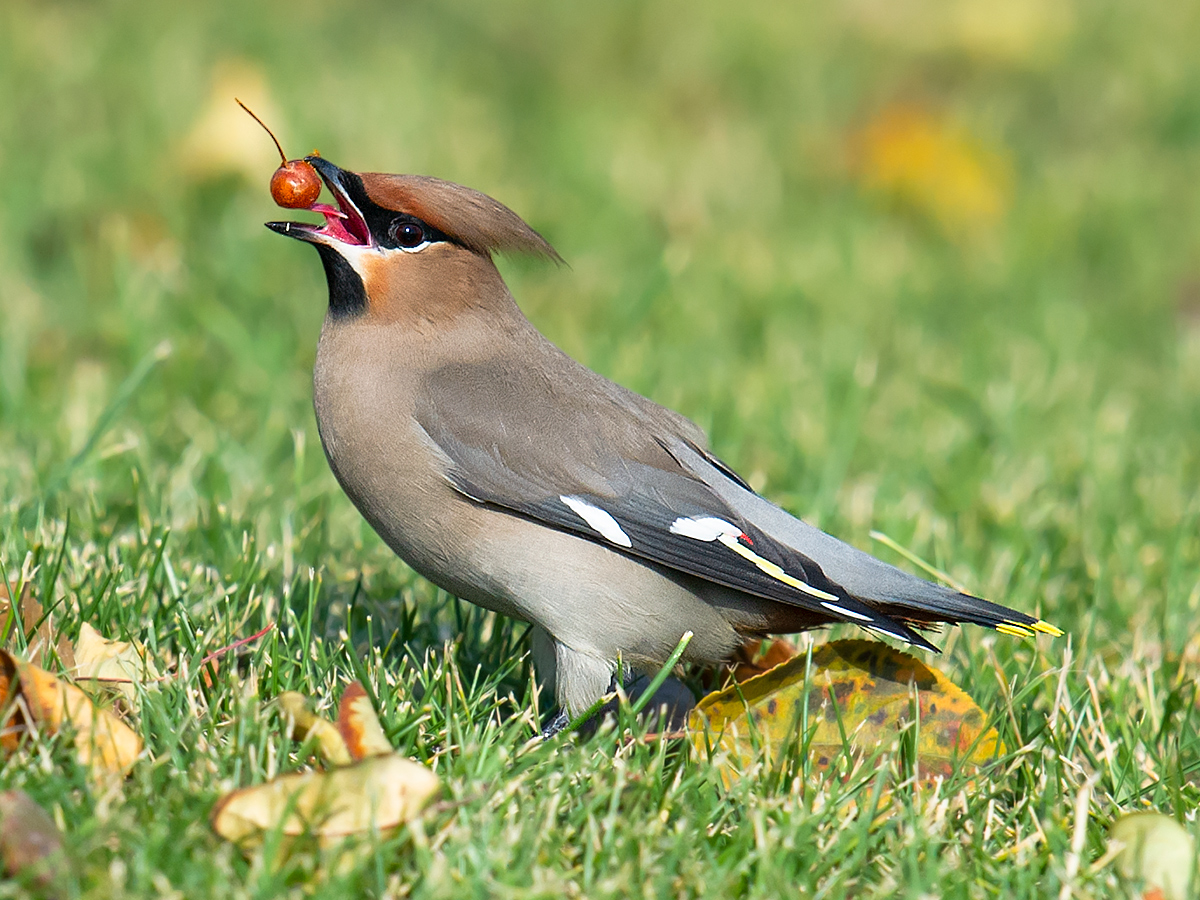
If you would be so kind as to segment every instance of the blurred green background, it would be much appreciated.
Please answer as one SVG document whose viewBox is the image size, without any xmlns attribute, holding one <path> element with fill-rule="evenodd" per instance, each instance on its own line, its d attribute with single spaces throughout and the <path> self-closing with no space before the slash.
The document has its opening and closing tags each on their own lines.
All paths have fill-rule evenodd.
<svg viewBox="0 0 1200 900">
<path fill-rule="evenodd" d="M 246 528 L 289 560 L 354 574 L 368 560 L 406 581 L 336 490 L 316 443 L 308 380 L 326 293 L 315 253 L 267 233 L 272 146 L 232 102 L 237 93 L 271 124 L 293 157 L 315 148 L 349 169 L 431 173 L 485 190 L 517 210 L 557 246 L 570 268 L 502 262 L 526 314 L 567 351 L 604 373 L 690 415 L 710 431 L 715 448 L 772 497 L 865 546 L 873 526 L 941 562 L 978 590 L 1119 636 L 1141 617 L 1195 615 L 1200 419 L 1200 10 L 1188 4 L 903 2 L 788 3 L 434 4 L 8 2 L 0 8 L 0 488 L 7 508 L 6 566 L 70 511 L 83 534 L 166 527 L 203 562 L 212 533 Z M 121 405 L 120 386 L 141 362 L 151 370 Z"/>
<path fill-rule="evenodd" d="M 446 896 L 472 880 L 626 896 L 653 876 L 665 892 L 831 885 L 940 896 L 1055 892 L 1075 834 L 1070 811 L 1096 771 L 1086 858 L 1103 854 L 1102 824 L 1144 800 L 1182 816 L 1194 810 L 1196 623 L 1200 580 L 1200 4 L 1014 0 L 846 0 L 842 2 L 378 3 L 1 0 L 0 30 L 0 563 L 11 582 L 23 568 L 68 638 L 87 620 L 109 637 L 144 641 L 165 670 L 279 622 L 211 691 L 182 681 L 146 702 L 141 727 L 151 752 L 125 788 L 132 804 L 91 799 L 59 741 L 53 778 L 13 757 L 0 774 L 57 812 L 94 895 L 183 893 L 225 895 L 233 871 L 242 896 L 277 896 L 272 866 L 242 863 L 204 824 L 219 791 L 304 762 L 261 705 L 289 686 L 329 701 L 352 676 L 377 689 L 385 726 L 400 750 L 437 765 L 457 810 L 434 820 L 438 849 L 380 857 L 378 885 L 399 859 Z M 1059 624 L 1068 637 L 1033 644 L 973 629 L 947 631 L 939 664 L 994 715 L 1021 761 L 954 815 L 849 828 L 836 808 L 754 782 L 729 800 L 703 786 L 704 766 L 651 760 L 640 783 L 605 753 L 522 757 L 545 785 L 519 817 L 479 786 L 509 781 L 512 749 L 532 734 L 521 631 L 464 607 L 417 579 L 370 533 L 329 475 L 314 429 L 309 378 L 327 290 L 316 254 L 261 227 L 279 217 L 266 188 L 277 159 L 268 138 L 233 102 L 251 104 L 296 157 L 314 149 L 347 169 L 434 174 L 483 190 L 513 208 L 553 242 L 569 266 L 500 261 L 523 310 L 550 338 L 593 368 L 689 415 L 709 431 L 714 448 L 772 500 L 894 563 L 899 557 L 869 536 L 877 528 L 982 594 Z M 834 850 L 816 859 L 769 850 L 796 841 Z M 454 692 L 442 666 L 460 666 L 471 690 Z"/>
</svg>

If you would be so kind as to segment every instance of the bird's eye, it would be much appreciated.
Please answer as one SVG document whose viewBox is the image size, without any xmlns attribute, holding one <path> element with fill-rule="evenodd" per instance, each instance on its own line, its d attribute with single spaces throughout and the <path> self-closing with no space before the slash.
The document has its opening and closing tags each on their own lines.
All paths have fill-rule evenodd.
<svg viewBox="0 0 1200 900">
<path fill-rule="evenodd" d="M 426 241 L 426 234 L 420 224 L 402 220 L 394 224 L 391 230 L 393 238 L 398 246 L 409 249 L 417 247 Z"/>
</svg>

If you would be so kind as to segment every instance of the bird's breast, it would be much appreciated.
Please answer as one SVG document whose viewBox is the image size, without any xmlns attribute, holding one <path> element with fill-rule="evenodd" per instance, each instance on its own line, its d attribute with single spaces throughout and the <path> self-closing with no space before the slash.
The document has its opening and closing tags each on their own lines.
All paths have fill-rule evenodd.
<svg viewBox="0 0 1200 900">
<path fill-rule="evenodd" d="M 406 369 L 404 355 L 380 346 L 380 341 L 349 340 L 339 327 L 332 334 L 327 326 L 319 344 L 314 374 L 314 406 L 322 445 L 336 480 L 363 516 L 391 549 L 422 575 L 452 593 L 502 613 L 526 618 L 509 603 L 503 586 L 494 582 L 485 559 L 493 527 L 486 521 L 488 513 L 455 491 L 446 476 L 448 461 L 414 419 L 416 375 Z"/>
</svg>

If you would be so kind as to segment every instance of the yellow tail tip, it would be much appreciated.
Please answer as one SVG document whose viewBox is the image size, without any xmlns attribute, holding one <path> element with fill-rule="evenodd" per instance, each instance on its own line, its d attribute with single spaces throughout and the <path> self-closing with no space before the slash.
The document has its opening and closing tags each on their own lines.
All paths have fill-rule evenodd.
<svg viewBox="0 0 1200 900">
<path fill-rule="evenodd" d="M 1012 636 L 1021 637 L 1032 637 L 1034 632 L 1027 627 L 1013 623 L 1006 623 L 995 625 L 995 630 L 1000 633 Z"/>
<path fill-rule="evenodd" d="M 1035 631 L 1055 637 L 1063 636 L 1064 632 L 1055 626 L 1045 621 L 1040 620 L 1029 627 Z"/>
<path fill-rule="evenodd" d="M 1064 632 L 1052 624 L 1041 620 L 1028 625 L 1011 621 L 1004 622 L 995 626 L 996 631 L 1003 634 L 1019 637 L 1032 637 L 1037 632 L 1057 637 L 1062 636 Z"/>
</svg>

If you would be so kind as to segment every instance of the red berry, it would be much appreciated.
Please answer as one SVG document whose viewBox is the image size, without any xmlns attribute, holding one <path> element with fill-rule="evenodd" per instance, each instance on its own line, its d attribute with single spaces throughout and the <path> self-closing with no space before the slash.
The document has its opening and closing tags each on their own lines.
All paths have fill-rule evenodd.
<svg viewBox="0 0 1200 900">
<path fill-rule="evenodd" d="M 321 181 L 313 166 L 303 159 L 297 159 L 286 162 L 274 171 L 270 184 L 270 192 L 277 205 L 287 208 L 300 209 L 310 209 L 321 193 Z"/>
<path fill-rule="evenodd" d="M 281 207 L 297 209 L 310 209 L 321 193 L 321 180 L 314 168 L 304 159 L 287 160 L 280 144 L 271 131 L 262 120 L 239 100 L 235 98 L 236 102 L 267 131 L 280 154 L 281 164 L 273 174 L 270 184 L 270 190 L 273 200 Z"/>
</svg>

